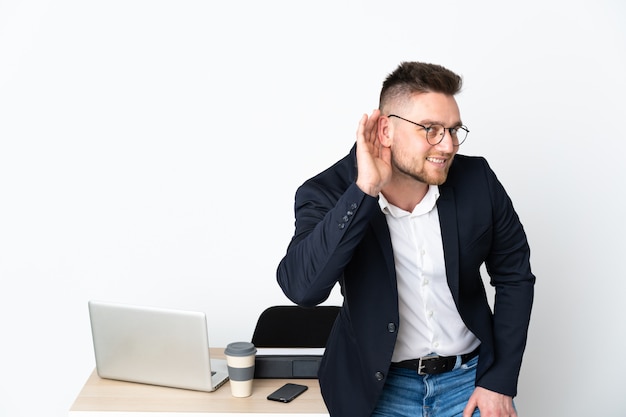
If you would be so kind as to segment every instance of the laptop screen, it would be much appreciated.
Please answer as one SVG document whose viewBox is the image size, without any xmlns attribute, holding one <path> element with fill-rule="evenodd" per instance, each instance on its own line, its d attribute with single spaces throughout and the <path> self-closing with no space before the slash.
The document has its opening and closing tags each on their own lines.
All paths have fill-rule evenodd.
<svg viewBox="0 0 626 417">
<path fill-rule="evenodd" d="M 227 379 L 225 368 L 216 373 L 218 381 L 213 381 L 205 313 L 98 301 L 91 300 L 89 304 L 89 309 L 96 365 L 98 375 L 103 378 L 203 391 L 212 391 Z"/>
</svg>

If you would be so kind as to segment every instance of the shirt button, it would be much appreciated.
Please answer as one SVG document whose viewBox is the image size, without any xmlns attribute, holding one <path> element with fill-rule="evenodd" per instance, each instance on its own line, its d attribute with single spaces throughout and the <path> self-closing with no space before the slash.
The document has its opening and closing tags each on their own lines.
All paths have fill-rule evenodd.
<svg viewBox="0 0 626 417">
<path fill-rule="evenodd" d="M 396 330 L 396 325 L 393 323 L 388 323 L 388 327 L 387 327 L 389 332 L 392 333 L 394 333 Z"/>
<path fill-rule="evenodd" d="M 380 372 L 376 372 L 375 375 L 376 380 L 380 381 L 384 379 L 384 375 L 383 373 L 379 371 Z"/>
<path fill-rule="evenodd" d="M 433 311 L 429 311 L 428 310 L 427 315 L 429 318 L 433 316 L 434 312 L 433 314 Z"/>
</svg>

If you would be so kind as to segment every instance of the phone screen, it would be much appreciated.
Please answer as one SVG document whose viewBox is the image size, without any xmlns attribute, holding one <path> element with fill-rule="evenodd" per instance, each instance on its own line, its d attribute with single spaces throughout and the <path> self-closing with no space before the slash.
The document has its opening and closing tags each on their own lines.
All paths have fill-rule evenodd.
<svg viewBox="0 0 626 417">
<path fill-rule="evenodd" d="M 308 386 L 297 384 L 291 383 L 287 383 L 272 393 L 268 395 L 267 399 L 270 400 L 284 402 L 286 403 L 291 401 L 299 395 L 308 389 Z"/>
</svg>

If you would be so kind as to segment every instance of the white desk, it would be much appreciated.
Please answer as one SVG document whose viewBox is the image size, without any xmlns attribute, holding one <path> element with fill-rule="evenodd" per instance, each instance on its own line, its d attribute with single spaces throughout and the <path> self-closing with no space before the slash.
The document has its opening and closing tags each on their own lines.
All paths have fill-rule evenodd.
<svg viewBox="0 0 626 417">
<path fill-rule="evenodd" d="M 329 415 L 321 397 L 319 385 L 317 379 L 298 379 L 294 380 L 272 379 L 258 379 L 254 381 L 252 396 L 245 398 L 232 397 L 228 382 L 214 392 L 209 393 L 110 380 L 100 378 L 94 370 L 77 397 L 69 412 L 69 417 L 142 417 L 150 415 L 158 415 L 158 417 L 196 417 L 200 416 L 219 417 L 253 416 L 259 414 L 267 416 L 292 417 L 328 417 Z M 293 382 L 306 385 L 310 388 L 290 403 L 283 403 L 266 400 L 267 395 L 287 382 Z M 223 349 L 211 349 L 211 357 L 223 358 Z"/>
</svg>

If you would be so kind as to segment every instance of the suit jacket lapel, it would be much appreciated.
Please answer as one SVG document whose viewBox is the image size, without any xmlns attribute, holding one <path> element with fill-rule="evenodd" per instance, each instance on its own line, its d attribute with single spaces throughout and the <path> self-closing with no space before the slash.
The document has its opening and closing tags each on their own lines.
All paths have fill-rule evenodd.
<svg viewBox="0 0 626 417">
<path fill-rule="evenodd" d="M 459 252 L 458 229 L 456 211 L 456 206 L 453 188 L 444 186 L 439 186 L 440 196 L 437 203 L 443 245 L 447 279 L 450 290 L 455 301 L 458 305 L 459 295 Z"/>
</svg>

